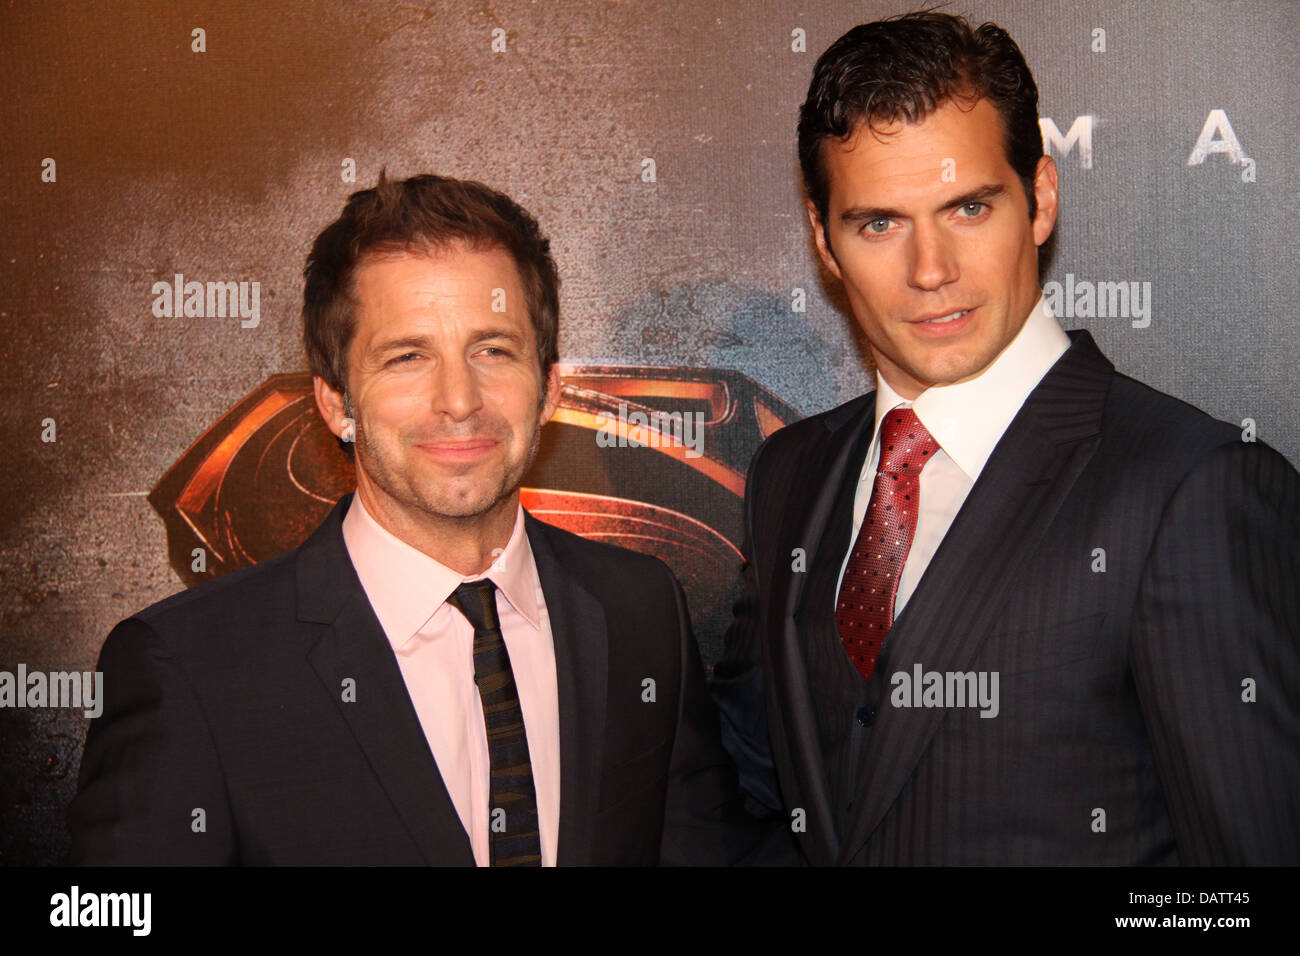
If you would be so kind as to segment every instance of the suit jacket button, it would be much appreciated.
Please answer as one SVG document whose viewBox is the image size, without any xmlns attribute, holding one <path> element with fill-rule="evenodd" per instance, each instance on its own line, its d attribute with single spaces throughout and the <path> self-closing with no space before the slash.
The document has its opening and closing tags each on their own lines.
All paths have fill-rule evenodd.
<svg viewBox="0 0 1300 956">
<path fill-rule="evenodd" d="M 859 724 L 864 727 L 872 725 L 876 715 L 876 711 L 874 707 L 867 707 L 865 706 L 857 710 L 856 717 Z"/>
</svg>

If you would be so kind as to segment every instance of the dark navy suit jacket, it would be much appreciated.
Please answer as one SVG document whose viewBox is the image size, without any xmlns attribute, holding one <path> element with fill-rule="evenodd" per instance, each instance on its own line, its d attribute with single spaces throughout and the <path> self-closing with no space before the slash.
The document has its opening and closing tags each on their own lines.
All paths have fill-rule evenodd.
<svg viewBox="0 0 1300 956">
<path fill-rule="evenodd" d="M 874 425 L 873 393 L 786 428 L 768 438 L 751 465 L 748 487 L 745 586 L 712 687 L 723 713 L 724 740 L 752 797 L 799 823 L 789 835 L 801 860 L 814 864 L 1221 864 L 1300 863 L 1300 477 L 1284 458 L 1262 443 L 1244 442 L 1240 430 L 1116 372 L 1086 332 L 1075 332 L 1070 347 L 1034 390 L 1003 436 L 886 640 L 864 723 L 851 808 L 834 805 L 818 731 L 819 705 L 796 612 L 808 575 L 791 556 L 800 548 L 812 556 L 846 476 L 863 463 L 849 460 L 855 438 Z M 1000 712 L 993 719 L 972 708 L 891 706 L 889 676 L 919 664 L 928 672 L 999 672 Z"/>
<path fill-rule="evenodd" d="M 106 708 L 89 730 L 77 793 L 69 812 L 74 864 L 474 865 L 471 846 L 438 771 L 391 647 L 349 560 L 340 527 L 350 494 L 299 549 L 174 596 L 117 625 L 101 653 Z M 720 744 L 717 715 L 709 698 L 681 587 L 659 560 L 578 537 L 527 516 L 526 527 L 545 596 L 555 643 L 560 718 L 561 798 L 557 861 L 561 865 L 725 864 L 740 852 L 735 771 Z M 344 701 L 343 681 L 354 680 L 355 701 Z"/>
</svg>

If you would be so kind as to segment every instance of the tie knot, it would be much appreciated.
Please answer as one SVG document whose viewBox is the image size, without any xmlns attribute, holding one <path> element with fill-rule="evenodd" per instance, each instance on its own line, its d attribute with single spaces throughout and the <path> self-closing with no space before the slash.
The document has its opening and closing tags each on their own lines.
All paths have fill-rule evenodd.
<svg viewBox="0 0 1300 956">
<path fill-rule="evenodd" d="M 476 632 L 500 630 L 500 626 L 496 607 L 496 586 L 489 578 L 463 583 L 448 597 L 447 602 L 458 609 L 469 620 Z"/>
<path fill-rule="evenodd" d="M 938 444 L 923 425 L 912 409 L 899 407 L 888 412 L 882 421 L 880 431 L 880 455 L 878 472 L 917 476 L 939 448 Z"/>
</svg>

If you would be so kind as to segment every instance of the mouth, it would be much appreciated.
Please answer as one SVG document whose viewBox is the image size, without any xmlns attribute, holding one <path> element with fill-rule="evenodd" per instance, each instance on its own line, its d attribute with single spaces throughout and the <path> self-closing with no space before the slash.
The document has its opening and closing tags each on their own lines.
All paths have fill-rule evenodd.
<svg viewBox="0 0 1300 956">
<path fill-rule="evenodd" d="M 451 463 L 466 463 L 475 461 L 489 454 L 502 443 L 494 439 L 469 439 L 461 440 L 430 441 L 418 443 L 414 447 L 432 457 Z"/>
<path fill-rule="evenodd" d="M 973 309 L 967 309 L 950 313 L 946 315 L 920 320 L 917 321 L 922 324 L 947 324 L 953 322 L 970 313 Z"/>
<path fill-rule="evenodd" d="M 908 324 L 922 334 L 929 336 L 941 336 L 956 335 L 966 328 L 973 321 L 972 316 L 978 307 L 974 307 L 969 309 L 959 310 L 944 314 L 913 320 Z"/>
</svg>

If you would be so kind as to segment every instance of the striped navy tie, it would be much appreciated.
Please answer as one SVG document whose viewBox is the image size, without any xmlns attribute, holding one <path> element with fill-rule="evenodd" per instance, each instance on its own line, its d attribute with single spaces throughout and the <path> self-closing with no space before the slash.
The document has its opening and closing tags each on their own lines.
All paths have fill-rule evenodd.
<svg viewBox="0 0 1300 956">
<path fill-rule="evenodd" d="M 492 866 L 541 866 L 541 855 L 537 803 L 526 733 L 515 681 L 496 610 L 496 586 L 488 578 L 461 584 L 448 599 L 474 626 L 474 658 L 475 678 L 483 709 L 490 760 L 490 798 L 489 833 L 490 861 Z"/>
</svg>

